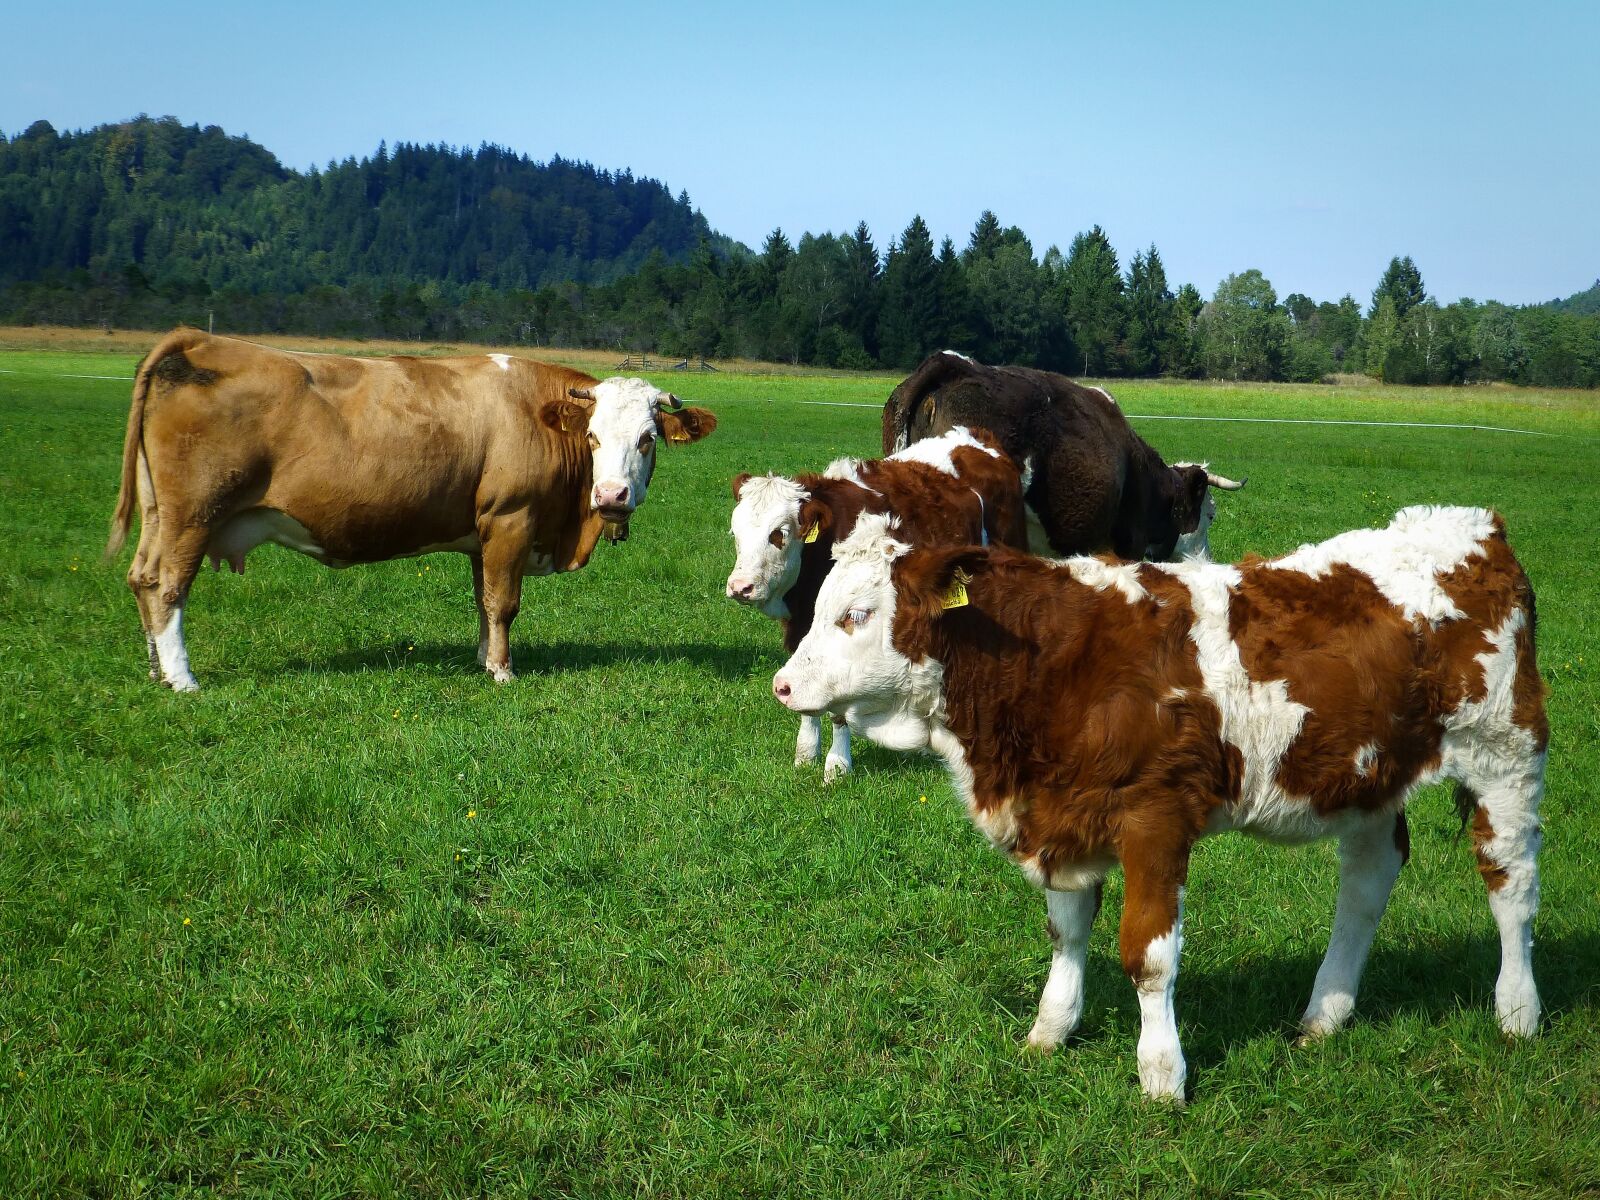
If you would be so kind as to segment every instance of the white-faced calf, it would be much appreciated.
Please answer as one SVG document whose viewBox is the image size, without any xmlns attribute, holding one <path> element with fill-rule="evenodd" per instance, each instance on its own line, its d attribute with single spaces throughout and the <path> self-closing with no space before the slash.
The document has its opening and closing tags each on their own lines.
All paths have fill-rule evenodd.
<svg viewBox="0 0 1600 1200">
<path fill-rule="evenodd" d="M 992 542 L 1022 547 L 1027 544 L 1018 467 L 992 443 L 958 429 L 920 443 L 893 457 L 876 461 L 838 460 L 821 475 L 737 477 L 732 484 L 737 503 L 731 521 L 737 560 L 726 584 L 726 595 L 784 622 L 785 648 L 792 653 L 811 626 L 812 605 L 831 564 L 834 542 L 848 535 L 863 512 L 898 514 L 901 536 L 917 545 L 957 545 Z M 851 768 L 849 728 L 837 718 L 824 768 L 825 781 L 831 782 Z M 798 767 L 814 760 L 821 746 L 820 715 L 802 716 L 794 760 Z"/>
<path fill-rule="evenodd" d="M 1232 829 L 1283 842 L 1339 837 L 1341 876 L 1331 941 L 1301 1023 L 1308 1037 L 1329 1034 L 1348 1020 L 1375 929 L 1408 849 L 1404 802 L 1418 784 L 1455 779 L 1502 944 L 1495 1007 L 1504 1032 L 1530 1036 L 1540 1019 L 1529 932 L 1538 901 L 1537 847 L 1548 730 L 1535 656 L 1535 597 L 1495 514 L 1481 509 L 1413 507 L 1384 529 L 1351 532 L 1280 558 L 1239 564 L 1120 564 L 1089 557 L 1047 562 L 1000 549 L 911 549 L 884 518 L 866 517 L 834 551 L 836 563 L 817 596 L 812 628 L 774 682 L 776 697 L 798 713 L 842 712 L 855 730 L 897 749 L 930 748 L 945 758 L 974 823 L 1045 891 L 1055 955 L 1029 1042 L 1051 1048 L 1079 1022 L 1084 959 L 1102 877 L 1119 862 L 1126 882 L 1119 948 L 1141 1004 L 1138 1073 L 1150 1096 L 1182 1099 L 1186 1075 L 1173 1008 L 1188 855 L 1201 837 Z"/>
</svg>

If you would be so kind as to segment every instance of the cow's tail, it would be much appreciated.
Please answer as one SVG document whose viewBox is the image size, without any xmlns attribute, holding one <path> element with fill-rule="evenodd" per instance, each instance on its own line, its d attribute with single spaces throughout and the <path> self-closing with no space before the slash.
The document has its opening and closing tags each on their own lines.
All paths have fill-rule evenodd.
<svg viewBox="0 0 1600 1200">
<path fill-rule="evenodd" d="M 142 448 L 145 406 L 151 378 L 157 366 L 175 350 L 180 350 L 194 334 L 193 330 L 180 329 L 172 332 L 162 339 L 142 361 L 136 373 L 124 446 L 120 488 L 116 507 L 111 520 L 110 535 L 104 552 L 107 559 L 113 558 L 124 545 L 130 528 L 133 509 L 137 494 L 138 459 Z"/>
</svg>

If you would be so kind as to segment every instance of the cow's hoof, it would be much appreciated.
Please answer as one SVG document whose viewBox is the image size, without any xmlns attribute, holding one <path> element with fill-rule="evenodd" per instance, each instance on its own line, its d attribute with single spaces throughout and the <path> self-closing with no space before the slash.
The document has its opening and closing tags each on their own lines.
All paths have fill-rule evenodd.
<svg viewBox="0 0 1600 1200">
<path fill-rule="evenodd" d="M 850 772 L 851 764 L 847 761 L 835 758 L 831 756 L 825 760 L 823 778 L 825 784 L 832 784 L 844 778 Z"/>
<path fill-rule="evenodd" d="M 491 664 L 487 669 L 490 676 L 497 683 L 506 683 L 514 681 L 516 677 L 509 665 L 496 666 Z"/>
<path fill-rule="evenodd" d="M 173 677 L 163 681 L 167 687 L 177 693 L 197 693 L 200 689 L 198 683 L 192 675 Z"/>
</svg>

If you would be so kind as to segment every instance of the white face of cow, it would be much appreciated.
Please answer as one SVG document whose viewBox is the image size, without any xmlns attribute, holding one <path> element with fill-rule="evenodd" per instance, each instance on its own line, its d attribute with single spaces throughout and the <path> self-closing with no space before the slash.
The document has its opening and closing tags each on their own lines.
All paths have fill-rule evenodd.
<svg viewBox="0 0 1600 1200">
<path fill-rule="evenodd" d="M 799 578 L 803 532 L 799 528 L 799 512 L 808 495 L 793 479 L 770 475 L 743 480 L 729 526 L 735 542 L 736 561 L 726 585 L 726 594 L 739 602 L 756 606 L 774 617 L 789 615 L 782 599 Z"/>
<path fill-rule="evenodd" d="M 654 467 L 658 429 L 657 414 L 659 407 L 667 403 L 666 394 L 641 378 L 612 377 L 591 387 L 594 403 L 588 417 L 588 442 L 593 462 L 591 504 L 609 522 L 625 525 L 633 509 L 643 502 Z"/>
<path fill-rule="evenodd" d="M 835 562 L 817 597 L 813 625 L 792 657 L 773 679 L 774 696 L 796 713 L 843 712 L 851 726 L 884 745 L 907 750 L 927 746 L 930 720 L 938 707 L 943 670 L 935 660 L 913 662 L 894 647 L 892 637 L 897 602 L 891 566 L 909 547 L 894 537 L 889 518 L 869 513 L 860 518 L 850 537 L 834 547 Z"/>
</svg>

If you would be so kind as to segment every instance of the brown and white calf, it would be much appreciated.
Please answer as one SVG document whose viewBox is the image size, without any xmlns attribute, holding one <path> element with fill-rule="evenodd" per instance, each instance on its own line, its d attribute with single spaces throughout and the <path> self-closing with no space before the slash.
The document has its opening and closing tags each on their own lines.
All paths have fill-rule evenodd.
<svg viewBox="0 0 1600 1200">
<path fill-rule="evenodd" d="M 180 328 L 165 336 L 142 362 L 136 377 L 125 442 L 121 489 L 106 553 L 121 549 L 137 500 L 142 528 L 127 580 L 138 602 L 153 677 L 179 691 L 197 691 L 182 632 L 184 602 L 203 559 L 241 571 L 250 550 L 271 541 L 335 568 L 450 549 L 470 556 L 479 615 L 479 660 L 498 682 L 512 679 L 508 630 L 519 608 L 523 578 L 584 567 L 602 535 L 619 541 L 653 474 L 657 441 L 690 442 L 712 433 L 716 419 L 637 378 L 596 379 L 566 368 L 500 354 L 445 358 L 396 357 L 373 359 L 288 352 Z"/>
<path fill-rule="evenodd" d="M 1142 1007 L 1139 1074 L 1147 1094 L 1181 1100 L 1186 1076 L 1173 1009 L 1188 858 L 1199 838 L 1232 829 L 1283 843 L 1337 836 L 1342 873 L 1330 944 L 1301 1023 L 1308 1037 L 1329 1034 L 1349 1019 L 1375 929 L 1409 847 L 1403 805 L 1417 785 L 1454 778 L 1502 942 L 1495 1006 L 1504 1032 L 1531 1036 L 1541 1011 L 1531 968 L 1531 924 L 1538 902 L 1539 818 L 1548 731 L 1535 653 L 1535 597 L 1495 514 L 1481 509 L 1416 507 L 1401 511 L 1386 529 L 1353 531 L 1276 559 L 1240 563 L 1120 564 L 1092 557 L 1049 562 L 998 549 L 911 549 L 884 518 L 863 518 L 834 552 L 836 563 L 818 595 L 812 629 L 774 681 L 775 695 L 795 712 L 841 711 L 855 730 L 893 748 L 930 748 L 944 758 L 974 823 L 1045 892 L 1055 953 L 1030 1043 L 1051 1048 L 1078 1024 L 1086 948 L 1104 874 L 1120 862 L 1126 885 L 1119 948 Z"/>
<path fill-rule="evenodd" d="M 848 536 L 863 512 L 896 514 L 902 538 L 919 545 L 1004 544 L 1026 548 L 1020 476 L 1016 465 L 991 442 L 959 428 L 939 437 L 927 439 L 890 458 L 870 461 L 839 459 L 820 475 L 736 477 L 732 486 L 737 503 L 730 524 L 737 560 L 726 584 L 726 595 L 783 621 L 785 649 L 792 653 L 809 630 L 816 596 L 831 565 L 834 542 Z M 850 732 L 842 718 L 836 717 L 824 769 L 824 782 L 832 782 L 851 769 Z M 822 722 L 817 714 L 803 715 L 796 745 L 795 766 L 814 762 L 820 748 Z"/>
</svg>

